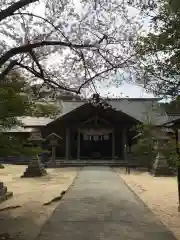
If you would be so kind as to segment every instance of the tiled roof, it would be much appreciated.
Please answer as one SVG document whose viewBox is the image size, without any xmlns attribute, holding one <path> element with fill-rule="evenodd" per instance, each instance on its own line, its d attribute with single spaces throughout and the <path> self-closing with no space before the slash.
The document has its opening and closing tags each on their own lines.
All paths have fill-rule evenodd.
<svg viewBox="0 0 180 240">
<path fill-rule="evenodd" d="M 130 99 L 111 100 L 110 102 L 113 108 L 114 108 L 118 111 L 121 111 L 138 120 L 141 122 L 150 122 L 153 124 L 158 125 L 167 120 L 168 118 L 167 114 L 165 113 L 158 103 L 159 102 L 155 99 L 144 99 L 144 101 L 141 99 L 132 99 L 128 98 Z"/>
<path fill-rule="evenodd" d="M 158 99 L 148 98 L 150 99 L 134 98 L 124 98 L 120 99 L 112 99 L 111 98 L 110 103 L 115 110 L 120 111 L 121 111 L 138 120 L 141 122 L 146 122 L 148 118 L 151 123 L 156 125 L 160 125 L 164 123 L 169 121 L 169 116 L 165 113 L 163 109 L 158 103 Z M 25 126 L 33 127 L 38 126 L 44 126 L 53 121 L 55 121 L 49 118 L 39 117 L 41 118 L 31 117 L 22 117 L 24 118 L 20 118 Z M 56 117 L 59 118 L 63 116 L 81 106 L 86 102 L 82 100 L 75 100 L 73 101 L 63 101 L 61 104 L 62 106 L 61 113 Z"/>
<path fill-rule="evenodd" d="M 62 104 L 62 111 L 59 116 L 60 117 L 72 111 L 81 106 L 86 102 L 82 100 L 79 101 L 63 101 Z"/>
<path fill-rule="evenodd" d="M 178 116 L 168 116 L 168 120 L 163 123 L 164 124 L 172 123 L 178 121 L 179 123 L 180 117 L 180 116 L 176 115 Z"/>
<path fill-rule="evenodd" d="M 14 128 L 4 130 L 3 132 L 9 132 L 14 133 L 21 132 L 28 133 L 33 132 L 37 129 L 34 128 L 26 127 L 27 128 L 18 126 L 16 127 L 12 127 Z"/>
<path fill-rule="evenodd" d="M 40 118 L 34 117 L 30 117 L 26 116 L 28 117 L 20 117 L 19 120 L 22 121 L 23 125 L 26 126 L 32 127 L 39 126 L 44 126 L 48 124 L 48 123 L 52 121 L 52 119 L 44 117 L 38 117 Z"/>
<path fill-rule="evenodd" d="M 110 102 L 111 106 L 118 111 L 121 111 L 138 120 L 141 122 L 146 122 L 148 117 L 152 124 L 158 125 L 163 124 L 166 120 L 167 122 L 169 118 L 167 115 L 158 103 L 159 99 L 151 98 L 147 99 L 137 98 L 124 98 L 120 99 L 111 99 Z M 57 117 L 59 118 L 63 116 L 81 106 L 86 102 L 82 100 L 77 100 L 79 101 L 63 101 L 62 106 L 62 111 L 60 115 Z"/>
</svg>

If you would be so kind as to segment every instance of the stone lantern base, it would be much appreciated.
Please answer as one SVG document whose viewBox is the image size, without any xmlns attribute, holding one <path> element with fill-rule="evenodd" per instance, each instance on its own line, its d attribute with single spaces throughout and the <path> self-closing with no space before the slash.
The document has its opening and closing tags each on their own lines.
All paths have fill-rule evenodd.
<svg viewBox="0 0 180 240">
<path fill-rule="evenodd" d="M 0 163 L 0 169 L 4 169 L 5 168 L 4 165 Z"/>
<path fill-rule="evenodd" d="M 24 173 L 21 177 L 39 177 L 43 176 L 47 174 L 47 172 L 44 166 L 40 161 L 38 157 L 37 156 L 33 158 L 32 159 L 29 164 Z"/>
<path fill-rule="evenodd" d="M 172 170 L 169 167 L 167 163 L 167 161 L 165 157 L 158 154 L 158 155 L 155 160 L 153 164 L 151 172 L 153 176 L 172 176 L 173 174 Z"/>
<path fill-rule="evenodd" d="M 13 196 L 13 193 L 12 192 L 8 192 L 7 189 L 6 185 L 5 187 L 3 183 L 4 182 L 0 182 L 0 202 L 4 201 L 8 199 Z"/>
</svg>

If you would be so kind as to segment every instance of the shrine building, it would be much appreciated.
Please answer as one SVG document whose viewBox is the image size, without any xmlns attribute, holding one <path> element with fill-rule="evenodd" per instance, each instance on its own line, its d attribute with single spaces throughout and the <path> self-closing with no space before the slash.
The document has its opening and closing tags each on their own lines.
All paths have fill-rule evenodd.
<svg viewBox="0 0 180 240">
<path fill-rule="evenodd" d="M 134 142 L 134 138 L 137 134 L 135 127 L 137 124 L 149 122 L 155 126 L 160 126 L 169 121 L 169 117 L 161 107 L 157 98 L 130 98 L 110 99 L 107 101 L 102 101 L 95 94 L 91 100 L 62 100 L 58 102 L 61 111 L 57 119 L 28 117 L 21 118 L 24 125 L 23 128 L 12 129 L 10 133 L 16 133 L 28 136 L 32 134 L 39 133 L 45 141 L 42 144 L 43 148 L 51 151 L 52 145 L 49 140 L 52 136 L 54 137 L 55 151 L 55 159 L 76 160 L 81 160 L 95 159 L 124 161 L 131 150 L 131 147 Z"/>
</svg>

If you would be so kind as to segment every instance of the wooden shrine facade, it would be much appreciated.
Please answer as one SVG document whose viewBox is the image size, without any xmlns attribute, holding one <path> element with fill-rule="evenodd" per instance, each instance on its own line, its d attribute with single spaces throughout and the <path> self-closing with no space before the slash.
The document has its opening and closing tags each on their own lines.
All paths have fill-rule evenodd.
<svg viewBox="0 0 180 240">
<path fill-rule="evenodd" d="M 101 107 L 95 107 L 89 103 L 85 103 L 85 104 L 66 114 L 60 117 L 46 126 L 42 131 L 43 137 L 45 138 L 50 134 L 54 133 L 61 137 L 60 141 L 59 139 L 55 151 L 56 159 L 77 160 L 84 159 L 120 159 L 124 160 L 126 158 L 126 154 L 132 143 L 132 139 L 135 133 L 129 130 L 139 122 L 130 116 L 122 112 L 111 109 L 105 109 Z M 46 142 L 45 144 L 44 148 L 47 148 Z"/>
</svg>

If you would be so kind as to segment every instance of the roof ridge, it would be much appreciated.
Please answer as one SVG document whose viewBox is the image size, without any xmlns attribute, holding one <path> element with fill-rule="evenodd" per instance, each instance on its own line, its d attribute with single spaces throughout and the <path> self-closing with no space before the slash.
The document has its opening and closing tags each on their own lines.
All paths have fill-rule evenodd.
<svg viewBox="0 0 180 240">
<path fill-rule="evenodd" d="M 143 101 L 152 100 L 156 100 L 158 101 L 163 99 L 161 98 L 154 98 L 156 97 L 152 98 L 109 98 L 107 97 L 106 99 L 106 97 L 102 99 L 107 100 L 118 100 L 116 101 L 121 100 L 134 100 Z M 74 99 L 72 100 L 73 99 L 62 100 L 62 102 L 85 102 L 90 99 L 92 98 L 87 98 L 85 99 L 77 99 L 79 100 Z"/>
</svg>

